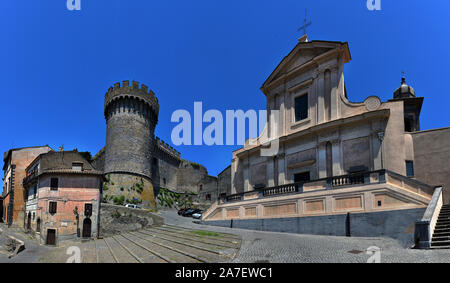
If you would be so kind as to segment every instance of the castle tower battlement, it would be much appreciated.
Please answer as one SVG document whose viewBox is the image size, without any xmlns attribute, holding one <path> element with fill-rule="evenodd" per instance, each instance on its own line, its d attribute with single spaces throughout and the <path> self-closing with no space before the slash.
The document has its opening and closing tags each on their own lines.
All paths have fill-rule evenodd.
<svg viewBox="0 0 450 283">
<path fill-rule="evenodd" d="M 117 83 L 105 94 L 105 117 L 107 125 L 107 133 L 105 155 L 105 174 L 114 173 L 129 173 L 145 177 L 151 181 L 152 152 L 155 145 L 154 140 L 154 133 L 158 118 L 159 104 L 153 92 L 148 90 L 148 87 L 142 84 L 140 88 L 138 82 L 133 81 L 131 87 L 128 81 L 123 81 L 123 84 Z"/>
<path fill-rule="evenodd" d="M 179 159 L 181 158 L 181 153 L 175 149 L 163 140 L 162 140 L 158 137 L 156 137 L 156 143 L 159 149 L 164 151 L 173 156 Z"/>
<path fill-rule="evenodd" d="M 132 99 L 139 103 L 146 104 L 151 110 L 157 119 L 159 112 L 159 105 L 158 100 L 152 90 L 149 90 L 148 86 L 141 84 L 140 86 L 139 82 L 133 81 L 131 87 L 128 80 L 126 80 L 121 83 L 119 82 L 115 83 L 113 87 L 110 87 L 108 91 L 105 95 L 105 105 L 104 109 L 105 113 L 105 118 L 107 118 L 109 111 L 108 107 L 116 101 L 124 99 Z"/>
</svg>

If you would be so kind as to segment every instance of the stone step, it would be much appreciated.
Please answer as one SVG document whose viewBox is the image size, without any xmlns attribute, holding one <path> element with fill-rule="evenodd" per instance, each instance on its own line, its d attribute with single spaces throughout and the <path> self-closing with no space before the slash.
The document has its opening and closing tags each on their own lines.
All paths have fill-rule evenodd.
<svg viewBox="0 0 450 283">
<path fill-rule="evenodd" d="M 220 262 L 225 260 L 225 258 L 222 258 L 219 252 L 209 249 L 201 249 L 197 246 L 195 246 L 185 241 L 184 242 L 176 240 L 171 240 L 171 239 L 154 234 L 151 234 L 145 231 L 139 231 L 140 234 L 145 235 L 150 238 L 153 242 L 175 250 L 181 253 L 192 257 L 197 260 L 205 263 Z"/>
<path fill-rule="evenodd" d="M 440 249 L 450 249 L 450 245 L 448 246 L 435 246 L 433 247 L 432 245 L 431 249 L 437 249 L 435 250 Z"/>
<path fill-rule="evenodd" d="M 432 241 L 433 242 L 439 242 L 446 241 L 450 241 L 450 236 L 433 236 Z"/>
<path fill-rule="evenodd" d="M 137 257 L 140 258 L 140 262 L 147 263 L 166 263 L 167 261 L 158 256 L 151 252 L 145 249 L 144 249 L 134 241 L 128 237 L 127 236 L 127 235 L 122 234 L 114 237 L 122 242 L 123 245 L 132 253 Z"/>
<path fill-rule="evenodd" d="M 200 238 L 196 239 L 193 237 L 190 238 L 186 237 L 180 237 L 177 235 L 166 233 L 160 233 L 159 231 L 151 230 L 146 229 L 141 232 L 146 232 L 164 240 L 166 240 L 187 246 L 188 247 L 196 249 L 202 252 L 206 252 L 207 258 L 211 253 L 216 255 L 213 256 L 220 260 L 222 256 L 233 258 L 239 249 L 239 246 L 223 246 L 222 243 L 215 241 L 214 242 L 208 239 L 202 239 Z"/>
<path fill-rule="evenodd" d="M 145 257 L 146 253 L 142 254 L 142 249 L 141 249 L 130 241 L 121 235 L 117 235 L 112 237 L 118 242 L 121 247 L 125 249 L 128 253 L 140 263 L 144 263 L 143 257 Z"/>
<path fill-rule="evenodd" d="M 175 263 L 197 263 L 202 262 L 187 255 L 181 253 L 175 250 L 162 245 L 156 243 L 151 237 L 140 234 L 136 232 L 125 233 L 125 236 L 133 240 L 147 250 L 156 253 L 154 254 L 159 256 L 168 262 Z"/>
<path fill-rule="evenodd" d="M 161 227 L 165 227 L 180 231 L 182 231 L 187 232 L 192 231 L 194 230 L 178 226 L 174 226 L 166 224 L 165 224 Z M 232 234 L 223 233 L 219 233 L 223 236 L 224 239 L 233 240 L 240 240 L 240 237 Z M 206 231 L 208 230 L 198 229 L 196 230 L 201 231 Z"/>
<path fill-rule="evenodd" d="M 99 263 L 116 263 L 116 261 L 114 258 L 114 257 L 109 248 L 104 240 L 105 239 L 96 239 L 95 242 L 97 252 L 98 260 Z"/>
<path fill-rule="evenodd" d="M 106 238 L 104 239 L 114 256 L 118 263 L 136 263 L 138 262 L 127 250 L 122 247 L 118 243 L 114 238 L 110 237 L 111 238 Z"/>
<path fill-rule="evenodd" d="M 440 241 L 438 242 L 432 241 L 431 244 L 432 247 L 441 246 L 439 247 L 444 246 L 450 246 L 450 241 Z"/>
<path fill-rule="evenodd" d="M 446 233 L 450 232 L 450 229 L 446 228 L 435 228 L 434 233 Z"/>
<path fill-rule="evenodd" d="M 450 228 L 450 224 L 441 223 L 443 224 L 441 224 L 437 223 L 435 228 Z"/>
<path fill-rule="evenodd" d="M 239 242 L 237 241 L 231 241 L 223 240 L 220 236 L 216 237 L 210 236 L 200 236 L 196 235 L 193 233 L 176 232 L 168 230 L 158 227 L 159 228 L 152 227 L 151 229 L 147 229 L 147 230 L 157 232 L 163 235 L 166 235 L 181 239 L 190 240 L 197 242 L 224 248 L 238 248 L 239 246 Z"/>
<path fill-rule="evenodd" d="M 433 233 L 433 237 L 439 237 L 450 236 L 450 231 L 446 232 L 435 232 Z"/>
<path fill-rule="evenodd" d="M 82 262 L 85 263 L 97 263 L 97 254 L 95 242 L 96 241 L 90 241 L 81 246 L 81 250 Z"/>
</svg>

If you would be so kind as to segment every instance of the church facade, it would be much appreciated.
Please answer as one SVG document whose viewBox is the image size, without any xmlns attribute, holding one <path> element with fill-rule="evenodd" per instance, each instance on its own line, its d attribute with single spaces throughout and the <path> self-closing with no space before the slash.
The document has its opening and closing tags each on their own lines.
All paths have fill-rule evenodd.
<svg viewBox="0 0 450 283">
<path fill-rule="evenodd" d="M 267 101 L 268 123 L 261 136 L 233 153 L 231 168 L 231 180 L 232 194 L 212 206 L 202 218 L 208 224 L 278 231 L 285 231 L 301 233 L 347 235 L 350 221 L 360 223 L 357 228 L 352 224 L 353 235 L 369 236 L 382 234 L 403 237 L 402 233 L 423 215 L 433 196 L 436 186 L 443 186 L 443 198 L 445 203 L 450 203 L 450 195 L 448 191 L 450 167 L 447 161 L 450 156 L 450 128 L 420 131 L 420 113 L 424 98 L 416 96 L 414 89 L 403 78 L 400 87 L 394 91 L 393 99 L 383 102 L 376 96 L 370 96 L 362 102 L 350 102 L 346 91 L 344 77 L 344 67 L 351 59 L 348 43 L 328 41 L 309 41 L 305 35 L 276 68 L 261 87 Z M 263 152 L 275 145 L 278 150 L 269 156 Z M 380 227 L 371 226 L 369 219 L 380 221 Z M 396 226 L 397 230 L 393 231 L 391 225 Z"/>
</svg>

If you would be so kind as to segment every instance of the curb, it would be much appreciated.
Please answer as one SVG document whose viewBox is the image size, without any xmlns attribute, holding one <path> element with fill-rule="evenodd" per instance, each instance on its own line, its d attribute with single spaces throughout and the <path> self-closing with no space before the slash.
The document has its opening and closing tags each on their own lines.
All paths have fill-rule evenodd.
<svg viewBox="0 0 450 283">
<path fill-rule="evenodd" d="M 19 244 L 14 251 L 8 257 L 9 259 L 13 257 L 17 256 L 17 253 L 18 254 L 24 250 L 25 250 L 25 246 L 24 242 L 12 236 L 7 234 L 0 228 L 0 234 L 2 234 L 6 237 L 18 243 L 20 243 Z"/>
</svg>

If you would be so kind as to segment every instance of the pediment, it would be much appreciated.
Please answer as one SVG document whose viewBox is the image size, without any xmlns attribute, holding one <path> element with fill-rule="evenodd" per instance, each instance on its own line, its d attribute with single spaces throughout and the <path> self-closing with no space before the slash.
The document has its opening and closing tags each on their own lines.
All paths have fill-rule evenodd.
<svg viewBox="0 0 450 283">
<path fill-rule="evenodd" d="M 309 42 L 299 42 L 289 54 L 285 57 L 283 59 L 272 73 L 264 83 L 261 89 L 263 89 L 270 85 L 285 75 L 288 74 L 294 70 L 311 63 L 316 59 L 325 54 L 333 50 L 341 50 L 343 45 L 346 45 L 345 52 L 346 50 L 346 63 L 350 60 L 350 56 L 347 44 L 339 42 L 319 41 L 313 41 Z"/>
</svg>

